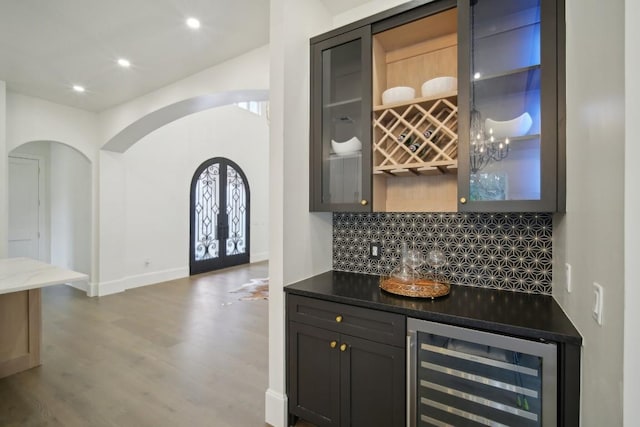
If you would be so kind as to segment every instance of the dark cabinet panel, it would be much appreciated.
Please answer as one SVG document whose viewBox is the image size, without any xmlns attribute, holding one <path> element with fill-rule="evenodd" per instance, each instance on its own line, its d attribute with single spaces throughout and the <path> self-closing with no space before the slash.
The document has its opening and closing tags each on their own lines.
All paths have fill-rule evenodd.
<svg viewBox="0 0 640 427">
<path fill-rule="evenodd" d="M 405 352 L 404 348 L 389 346 L 350 336 L 342 336 L 342 342 L 348 346 L 341 360 L 341 396 L 342 426 L 385 427 L 401 427 L 405 425 L 405 362 Z"/>
<path fill-rule="evenodd" d="M 405 356 L 406 320 L 404 316 L 298 296 L 287 295 L 287 357 L 289 409 L 290 416 L 303 418 L 319 426 L 388 427 L 405 426 L 405 383 L 406 361 Z M 378 335 L 375 330 L 385 331 L 391 325 L 397 325 L 392 328 L 395 332 Z M 344 323 L 335 321 L 336 313 L 343 313 Z M 355 318 L 357 327 L 349 327 L 348 318 Z M 363 336 L 349 335 L 345 331 L 362 332 Z M 374 341 L 365 337 L 370 336 L 382 342 Z"/>
<path fill-rule="evenodd" d="M 340 426 L 339 416 L 340 410 L 340 352 L 338 347 L 339 334 L 327 330 L 293 322 L 289 322 L 288 331 L 289 343 L 288 360 L 289 370 L 288 384 L 290 412 L 320 426 Z"/>
<path fill-rule="evenodd" d="M 345 334 L 364 338 L 374 341 L 396 346 L 404 346 L 406 326 L 405 317 L 401 315 L 357 307 L 326 301 L 292 295 L 288 297 L 288 312 L 289 320 L 308 324 Z"/>
</svg>

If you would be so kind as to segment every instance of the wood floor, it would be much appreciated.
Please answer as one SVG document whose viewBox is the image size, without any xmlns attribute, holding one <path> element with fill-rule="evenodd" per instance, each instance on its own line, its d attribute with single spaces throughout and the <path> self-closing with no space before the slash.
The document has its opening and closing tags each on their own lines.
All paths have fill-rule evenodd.
<svg viewBox="0 0 640 427">
<path fill-rule="evenodd" d="M 204 426 L 225 427 L 264 426 L 264 394 L 267 387 L 267 301 L 238 301 L 238 294 L 228 293 L 251 279 L 268 276 L 268 266 L 266 262 L 125 291 L 121 294 L 89 299 L 83 292 L 61 285 L 44 289 L 42 294 L 43 320 L 42 366 L 4 379 L 0 379 L 0 426 L 92 426 L 136 426 Z"/>
</svg>

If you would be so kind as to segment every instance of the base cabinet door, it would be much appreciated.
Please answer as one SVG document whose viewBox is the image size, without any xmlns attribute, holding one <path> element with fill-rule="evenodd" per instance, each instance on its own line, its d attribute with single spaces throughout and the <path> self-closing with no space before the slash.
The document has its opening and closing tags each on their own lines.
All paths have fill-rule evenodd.
<svg viewBox="0 0 640 427">
<path fill-rule="evenodd" d="M 288 380 L 289 410 L 292 424 L 297 416 L 318 426 L 389 427 L 401 427 L 405 425 L 405 353 L 404 348 L 387 345 L 296 322 L 289 322 L 288 329 L 289 338 L 288 359 Z"/>
<path fill-rule="evenodd" d="M 340 367 L 341 373 L 341 425 L 357 427 L 401 427 L 405 425 L 405 353 L 404 349 L 374 342 L 350 336 L 341 336 L 341 349 L 346 348 L 341 353 Z"/>
<path fill-rule="evenodd" d="M 318 426 L 339 426 L 340 402 L 340 366 L 339 333 L 295 322 L 289 322 L 288 330 L 289 342 L 288 358 L 289 408 L 291 414 L 309 421 Z"/>
</svg>

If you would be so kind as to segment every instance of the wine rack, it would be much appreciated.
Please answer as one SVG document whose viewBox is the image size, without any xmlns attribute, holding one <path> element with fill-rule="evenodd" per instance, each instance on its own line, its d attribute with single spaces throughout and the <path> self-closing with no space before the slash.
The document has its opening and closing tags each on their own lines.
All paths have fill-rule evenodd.
<svg viewBox="0 0 640 427">
<path fill-rule="evenodd" d="M 374 107 L 373 174 L 385 174 L 394 176 L 413 175 L 428 175 L 436 173 L 446 173 L 457 169 L 458 139 L 457 131 L 458 123 L 457 93 L 453 92 L 437 98 L 420 98 L 407 102 Z"/>
</svg>

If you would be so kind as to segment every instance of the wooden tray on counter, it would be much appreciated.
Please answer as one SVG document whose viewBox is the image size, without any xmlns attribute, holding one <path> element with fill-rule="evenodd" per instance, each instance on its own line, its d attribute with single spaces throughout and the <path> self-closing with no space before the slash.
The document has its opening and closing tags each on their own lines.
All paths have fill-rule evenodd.
<svg viewBox="0 0 640 427">
<path fill-rule="evenodd" d="M 382 277 L 380 281 L 380 288 L 387 292 L 408 297 L 425 298 L 429 298 L 433 299 L 444 296 L 449 294 L 450 290 L 450 284 L 428 279 L 419 279 L 412 282 L 408 282 L 397 279 L 393 277 Z"/>
</svg>

